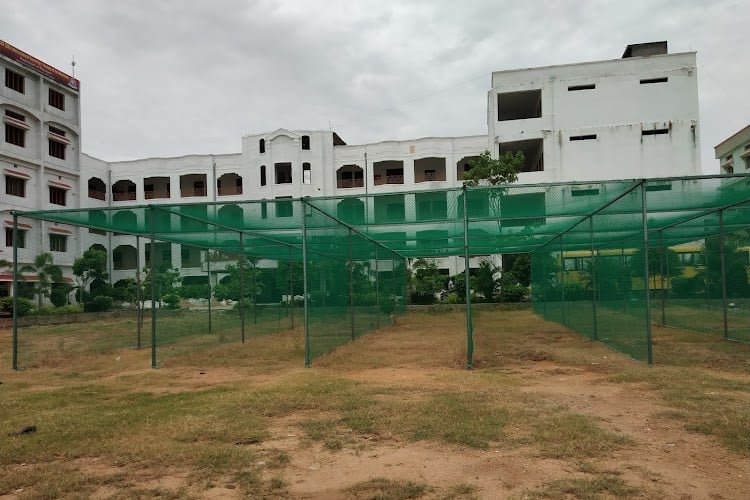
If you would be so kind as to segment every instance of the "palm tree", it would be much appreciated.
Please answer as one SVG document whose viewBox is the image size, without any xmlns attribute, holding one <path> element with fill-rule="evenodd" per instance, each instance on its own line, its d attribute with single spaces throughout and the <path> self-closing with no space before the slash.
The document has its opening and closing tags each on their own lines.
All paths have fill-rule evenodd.
<svg viewBox="0 0 750 500">
<path fill-rule="evenodd" d="M 47 252 L 35 256 L 33 264 L 21 267 L 21 272 L 35 273 L 37 276 L 37 281 L 33 288 L 38 297 L 38 305 L 41 309 L 43 297 L 49 297 L 53 283 L 59 283 L 63 282 L 63 273 L 59 266 L 53 264 L 53 257 L 51 253 Z"/>
</svg>

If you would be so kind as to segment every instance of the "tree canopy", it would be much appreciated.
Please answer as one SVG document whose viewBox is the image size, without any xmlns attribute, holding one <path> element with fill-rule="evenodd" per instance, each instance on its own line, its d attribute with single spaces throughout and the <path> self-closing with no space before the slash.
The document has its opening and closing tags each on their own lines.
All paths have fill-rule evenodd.
<svg viewBox="0 0 750 500">
<path fill-rule="evenodd" d="M 477 158 L 469 161 L 470 169 L 464 175 L 464 183 L 469 186 L 510 184 L 516 181 L 519 173 L 524 165 L 525 157 L 522 151 L 512 152 L 508 151 L 503 153 L 496 159 L 492 158 L 490 151 L 486 150 Z"/>
</svg>

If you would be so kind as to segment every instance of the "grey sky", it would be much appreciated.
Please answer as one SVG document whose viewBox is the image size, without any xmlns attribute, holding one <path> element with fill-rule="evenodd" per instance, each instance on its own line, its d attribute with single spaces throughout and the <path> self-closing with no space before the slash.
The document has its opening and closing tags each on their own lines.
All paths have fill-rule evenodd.
<svg viewBox="0 0 750 500">
<path fill-rule="evenodd" d="M 76 55 L 76 75 L 82 82 L 83 151 L 106 160 L 241 151 L 241 135 L 285 128 L 289 129 L 334 129 L 349 144 L 431 136 L 486 134 L 486 93 L 494 70 L 618 58 L 627 44 L 668 39 L 670 52 L 697 51 L 703 172 L 717 172 L 719 163 L 713 159 L 713 146 L 750 122 L 750 71 L 747 35 L 750 5 L 746 0 L 598 1 L 461 1 L 208 1 L 135 1 L 69 0 L 64 2 L 0 0 L 3 16 L 1 38 L 52 65 L 69 72 L 71 56 Z"/>
</svg>

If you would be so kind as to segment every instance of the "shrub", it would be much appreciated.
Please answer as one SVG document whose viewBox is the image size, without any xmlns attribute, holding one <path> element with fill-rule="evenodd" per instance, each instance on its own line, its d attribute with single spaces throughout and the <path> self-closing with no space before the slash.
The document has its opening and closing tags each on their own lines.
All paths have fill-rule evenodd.
<svg viewBox="0 0 750 500">
<path fill-rule="evenodd" d="M 18 317 L 28 316 L 32 312 L 33 308 L 33 303 L 29 300 L 18 296 L 17 302 L 18 306 Z M 13 309 L 13 299 L 11 296 L 0 299 L 0 311 L 12 315 Z"/>
<path fill-rule="evenodd" d="M 451 292 L 450 294 L 449 292 L 447 299 L 447 303 L 452 304 L 456 304 L 463 303 L 459 296 L 456 292 Z"/>
<path fill-rule="evenodd" d="M 83 307 L 80 305 L 72 305 L 72 304 L 56 308 L 53 310 L 53 314 L 77 314 L 83 312 Z"/>
<path fill-rule="evenodd" d="M 416 291 L 411 294 L 411 303 L 414 304 L 425 305 L 434 304 L 436 301 L 434 294 L 431 292 L 424 292 Z"/>
<path fill-rule="evenodd" d="M 60 307 L 64 306 L 68 304 L 68 287 L 64 286 L 57 286 L 52 288 L 50 295 L 50 300 L 55 307 Z"/>
<path fill-rule="evenodd" d="M 100 295 L 95 297 L 91 302 L 84 303 L 84 312 L 102 312 L 107 311 L 111 309 L 113 300 L 111 297 L 107 296 Z"/>
<path fill-rule="evenodd" d="M 41 307 L 37 307 L 32 309 L 31 315 L 38 316 L 46 316 L 54 314 L 55 308 L 52 306 L 43 306 Z"/>
<path fill-rule="evenodd" d="M 180 297 L 175 293 L 166 294 L 162 297 L 162 301 L 167 305 L 165 307 L 168 309 L 177 309 L 181 306 L 179 306 Z"/>
<path fill-rule="evenodd" d="M 517 284 L 510 285 L 505 285 L 502 289 L 502 300 L 505 302 L 518 302 L 522 301 L 524 297 L 528 294 L 528 289 L 524 286 Z"/>
<path fill-rule="evenodd" d="M 208 284 L 183 284 L 178 290 L 179 296 L 186 299 L 194 298 L 195 299 L 205 299 L 209 298 L 210 288 Z"/>
</svg>

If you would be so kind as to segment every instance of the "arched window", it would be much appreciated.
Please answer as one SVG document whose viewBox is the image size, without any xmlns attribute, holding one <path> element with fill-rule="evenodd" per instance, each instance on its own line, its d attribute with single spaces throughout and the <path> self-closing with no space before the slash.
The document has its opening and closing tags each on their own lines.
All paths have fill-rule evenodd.
<svg viewBox="0 0 750 500">
<path fill-rule="evenodd" d="M 304 164 L 303 162 L 303 184 L 311 184 L 311 168 L 310 163 L 305 162 Z"/>
<path fill-rule="evenodd" d="M 308 135 L 304 135 L 302 136 L 301 137 L 301 146 L 302 150 L 310 150 L 310 138 Z"/>
<path fill-rule="evenodd" d="M 265 153 L 265 139 L 260 139 L 259 142 L 259 152 L 261 153 Z"/>
<path fill-rule="evenodd" d="M 265 165 L 261 165 L 260 170 L 260 185 L 265 187 L 266 183 L 266 167 Z"/>
<path fill-rule="evenodd" d="M 105 200 L 106 196 L 106 186 L 104 182 L 100 179 L 96 177 L 91 177 L 88 181 L 88 197 L 100 200 Z"/>
</svg>

